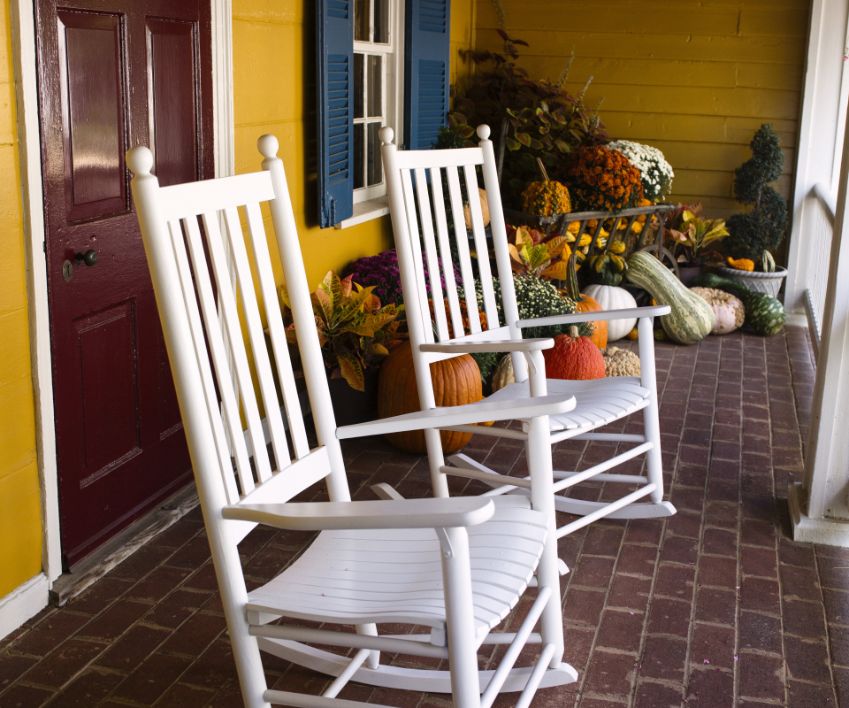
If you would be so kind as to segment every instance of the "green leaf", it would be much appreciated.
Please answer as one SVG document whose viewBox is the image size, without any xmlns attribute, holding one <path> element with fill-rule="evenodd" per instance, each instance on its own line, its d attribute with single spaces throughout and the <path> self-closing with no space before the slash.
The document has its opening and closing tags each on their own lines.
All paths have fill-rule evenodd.
<svg viewBox="0 0 849 708">
<path fill-rule="evenodd" d="M 519 141 L 514 138 L 510 136 L 506 136 L 505 140 L 505 144 L 508 150 L 513 151 L 517 151 L 521 149 L 522 145 Z"/>
<path fill-rule="evenodd" d="M 352 388 L 358 391 L 364 391 L 364 374 L 362 366 L 357 358 L 348 353 L 338 354 L 339 366 L 341 375 Z"/>
<path fill-rule="evenodd" d="M 524 132 L 516 132 L 515 138 L 518 142 L 526 147 L 530 147 L 532 143 L 532 138 L 528 133 Z"/>
</svg>

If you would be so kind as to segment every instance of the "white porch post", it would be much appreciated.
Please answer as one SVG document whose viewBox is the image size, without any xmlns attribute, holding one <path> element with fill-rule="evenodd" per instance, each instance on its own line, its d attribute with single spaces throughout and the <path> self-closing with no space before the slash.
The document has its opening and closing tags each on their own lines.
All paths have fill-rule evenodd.
<svg viewBox="0 0 849 708">
<path fill-rule="evenodd" d="M 812 5 L 801 120 L 795 172 L 795 186 L 792 198 L 793 218 L 788 257 L 788 275 L 785 287 L 784 303 L 789 312 L 802 312 L 804 304 L 804 295 L 821 263 L 815 248 L 811 248 L 811 236 L 816 232 L 819 213 L 808 198 L 816 185 L 824 186 L 827 194 L 833 194 L 837 183 L 839 166 L 836 160 L 840 152 L 849 73 L 845 71 L 847 48 L 847 21 L 849 17 L 849 2 L 845 0 L 813 0 Z"/>
<path fill-rule="evenodd" d="M 789 500 L 794 539 L 849 547 L 849 355 L 849 229 L 849 206 L 846 199 L 849 186 L 849 121 L 846 121 L 828 281 L 821 345 L 819 353 L 810 432 L 806 455 L 806 471 L 804 485 L 791 487 Z"/>
</svg>

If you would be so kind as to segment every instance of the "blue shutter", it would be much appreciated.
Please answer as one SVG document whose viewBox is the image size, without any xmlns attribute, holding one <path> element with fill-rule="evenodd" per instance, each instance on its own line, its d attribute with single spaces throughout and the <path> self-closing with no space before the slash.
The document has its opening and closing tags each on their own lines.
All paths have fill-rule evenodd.
<svg viewBox="0 0 849 708">
<path fill-rule="evenodd" d="M 317 0 L 317 85 L 319 221 L 321 227 L 331 226 L 353 214 L 353 0 Z"/>
<path fill-rule="evenodd" d="M 412 149 L 432 147 L 436 142 L 440 128 L 445 125 L 448 106 L 450 0 L 407 0 L 406 7 L 405 84 L 405 132 L 407 147 Z"/>
</svg>

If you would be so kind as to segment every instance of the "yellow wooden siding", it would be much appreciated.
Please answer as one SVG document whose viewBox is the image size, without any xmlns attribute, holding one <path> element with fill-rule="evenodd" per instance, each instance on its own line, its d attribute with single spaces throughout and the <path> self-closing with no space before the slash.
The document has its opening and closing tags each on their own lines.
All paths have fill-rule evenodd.
<svg viewBox="0 0 849 708">
<path fill-rule="evenodd" d="M 748 143 L 761 122 L 771 122 L 778 132 L 785 154 L 785 175 L 778 183 L 785 196 L 789 197 L 800 108 L 809 8 L 809 0 L 718 0 L 708 3 L 687 0 L 671 3 L 658 0 L 617 0 L 601 3 L 572 0 L 502 0 L 508 34 L 528 42 L 530 47 L 521 47 L 521 64 L 535 77 L 557 80 L 574 50 L 574 57 L 565 86 L 573 93 L 579 92 L 590 75 L 593 79 L 585 97 L 588 105 L 597 108 L 611 136 L 654 145 L 663 151 L 677 173 L 671 198 L 682 201 L 702 201 L 710 212 L 725 215 L 740 208 L 732 198 L 733 170 L 749 156 Z M 497 15 L 491 0 L 477 0 L 475 46 L 480 49 L 501 50 Z"/>
<path fill-rule="evenodd" d="M 0 184 L 0 219 L 4 256 L 0 261 L 0 331 L 4 340 L 0 349 L 0 598 L 40 572 L 42 563 L 42 522 L 36 454 L 33 389 L 31 375 L 28 313 L 27 308 L 25 244 L 21 208 L 21 189 L 9 18 L 9 1 L 5 0 L 0 20 L 0 171 L 4 178 Z"/>
</svg>

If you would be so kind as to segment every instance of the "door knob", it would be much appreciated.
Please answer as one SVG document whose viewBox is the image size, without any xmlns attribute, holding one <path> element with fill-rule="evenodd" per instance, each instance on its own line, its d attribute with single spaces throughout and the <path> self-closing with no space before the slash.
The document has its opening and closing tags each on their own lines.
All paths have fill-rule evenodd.
<svg viewBox="0 0 849 708">
<path fill-rule="evenodd" d="M 97 261 L 97 253 L 94 249 L 90 249 L 84 252 L 78 252 L 73 255 L 76 261 L 84 264 L 90 267 L 96 265 Z"/>
</svg>

